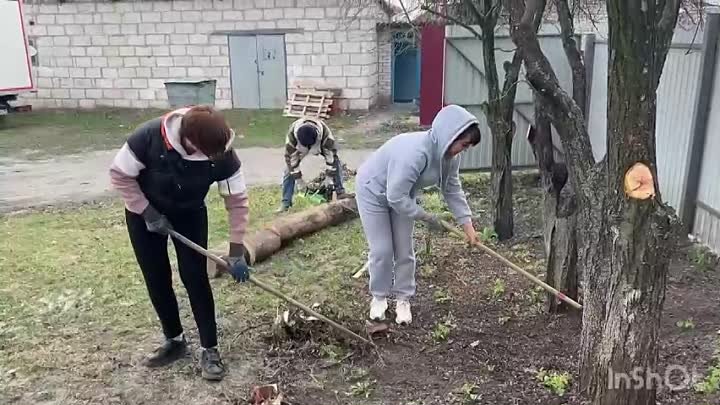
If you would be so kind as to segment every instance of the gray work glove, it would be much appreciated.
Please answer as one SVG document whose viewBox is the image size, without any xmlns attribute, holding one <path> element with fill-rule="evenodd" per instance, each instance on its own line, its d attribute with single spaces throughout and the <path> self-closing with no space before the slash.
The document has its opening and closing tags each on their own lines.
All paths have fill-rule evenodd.
<svg viewBox="0 0 720 405">
<path fill-rule="evenodd" d="M 173 229 L 171 224 L 167 217 L 156 210 L 152 205 L 148 205 L 141 215 L 145 221 L 148 231 L 165 235 L 169 235 L 169 230 Z"/>
</svg>

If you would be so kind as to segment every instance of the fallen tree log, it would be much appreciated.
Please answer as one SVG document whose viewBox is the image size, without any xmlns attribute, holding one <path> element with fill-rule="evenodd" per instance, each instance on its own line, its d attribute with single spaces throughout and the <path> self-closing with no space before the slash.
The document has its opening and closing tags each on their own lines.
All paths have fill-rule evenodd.
<svg viewBox="0 0 720 405">
<path fill-rule="evenodd" d="M 335 226 L 357 217 L 357 206 L 354 198 L 348 198 L 313 207 L 303 211 L 278 218 L 267 226 L 246 237 L 244 243 L 248 251 L 251 266 L 265 260 L 294 240 L 311 234 L 331 226 Z M 216 266 L 214 262 L 207 260 L 207 271 L 211 278 L 219 277 L 223 270 Z M 211 251 L 218 256 L 227 254 L 228 247 L 227 244 Z"/>
</svg>

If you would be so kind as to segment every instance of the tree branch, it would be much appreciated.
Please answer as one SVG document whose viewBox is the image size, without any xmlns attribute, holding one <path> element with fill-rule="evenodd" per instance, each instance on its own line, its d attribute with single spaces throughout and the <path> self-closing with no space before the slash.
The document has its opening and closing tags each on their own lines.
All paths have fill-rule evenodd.
<svg viewBox="0 0 720 405">
<path fill-rule="evenodd" d="M 571 68 L 573 83 L 573 97 L 575 101 L 584 115 L 586 108 L 586 76 L 585 69 L 580 52 L 574 37 L 574 33 L 573 18 L 568 4 L 568 0 L 555 0 L 561 27 L 561 36 L 564 50 L 569 64 Z"/>
<path fill-rule="evenodd" d="M 422 10 L 434 15 L 452 22 L 456 24 L 461 26 L 469 31 L 478 39 L 482 41 L 484 37 L 479 32 L 467 24 L 454 17 L 441 13 L 431 9 L 424 5 L 420 7 Z"/>
<path fill-rule="evenodd" d="M 472 10 L 474 15 L 475 15 L 480 25 L 484 25 L 487 16 L 484 17 L 473 0 L 464 0 L 464 4 Z"/>
<path fill-rule="evenodd" d="M 518 25 L 532 27 L 535 20 L 535 17 L 538 13 L 540 9 L 541 4 L 541 0 L 528 0 L 523 14 L 519 21 Z M 516 8 L 517 6 L 513 7 Z"/>
<path fill-rule="evenodd" d="M 537 31 L 540 27 L 541 26 L 544 14 L 547 4 L 547 0 L 540 0 L 539 3 L 538 7 L 538 11 L 536 11 L 534 22 L 533 24 Z"/>
<path fill-rule="evenodd" d="M 522 0 L 514 0 L 515 4 L 512 10 L 517 18 L 522 12 L 521 23 L 512 25 L 511 36 L 514 43 L 521 49 L 526 69 L 526 76 L 530 84 L 536 91 L 536 97 L 541 97 L 546 104 L 561 138 L 567 156 L 568 168 L 575 184 L 583 184 L 588 178 L 595 163 L 589 138 L 584 121 L 584 115 L 577 104 L 561 87 L 552 67 L 542 51 L 533 25 L 535 15 L 539 12 L 541 2 L 537 0 L 526 0 L 527 7 L 522 11 Z M 591 190 L 580 190 L 585 196 L 590 197 Z"/>
<path fill-rule="evenodd" d="M 661 33 L 671 32 L 670 38 L 672 34 L 676 25 L 680 7 L 681 0 L 667 0 L 662 11 L 662 16 L 658 27 Z"/>
<path fill-rule="evenodd" d="M 493 4 L 490 8 L 488 8 L 485 14 L 485 18 L 492 18 L 494 22 L 495 21 L 496 21 L 500 13 L 501 7 L 501 1 L 498 0 L 497 2 Z"/>
<path fill-rule="evenodd" d="M 515 103 L 519 74 L 523 59 L 521 50 L 519 48 L 515 53 L 511 62 L 505 62 L 504 66 L 505 70 L 505 78 L 501 97 L 502 103 L 502 109 L 507 115 L 505 118 L 508 122 L 511 121 L 514 113 L 514 103 Z"/>
</svg>

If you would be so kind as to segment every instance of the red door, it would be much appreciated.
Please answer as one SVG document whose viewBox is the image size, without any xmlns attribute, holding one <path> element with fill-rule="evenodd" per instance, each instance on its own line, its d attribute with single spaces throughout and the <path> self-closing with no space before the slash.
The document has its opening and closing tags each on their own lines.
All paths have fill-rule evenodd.
<svg viewBox="0 0 720 405">
<path fill-rule="evenodd" d="M 436 115 L 444 105 L 443 99 L 444 79 L 445 53 L 445 25 L 431 25 L 429 24 L 422 27 L 421 42 L 421 67 L 420 100 L 420 124 L 424 126 L 429 126 Z"/>
</svg>

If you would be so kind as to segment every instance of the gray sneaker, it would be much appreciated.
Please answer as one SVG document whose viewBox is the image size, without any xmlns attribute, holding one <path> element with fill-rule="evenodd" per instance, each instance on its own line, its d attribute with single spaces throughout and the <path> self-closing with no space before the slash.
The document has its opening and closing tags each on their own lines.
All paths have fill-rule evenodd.
<svg viewBox="0 0 720 405">
<path fill-rule="evenodd" d="M 204 349 L 202 353 L 201 361 L 202 377 L 207 380 L 215 381 L 219 381 L 223 379 L 226 371 L 221 359 L 219 352 L 215 347 L 211 349 Z"/>
</svg>

